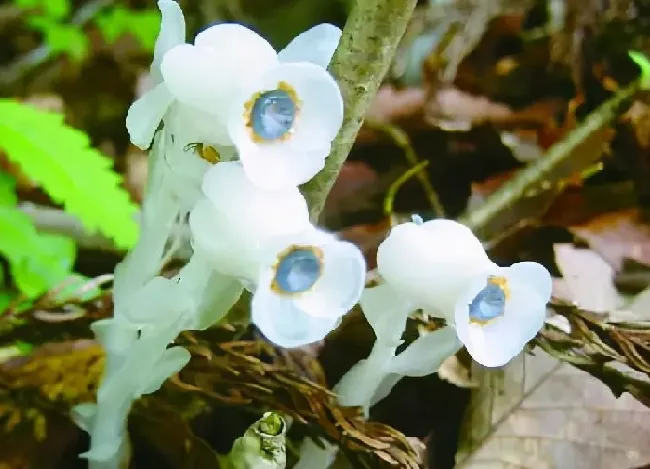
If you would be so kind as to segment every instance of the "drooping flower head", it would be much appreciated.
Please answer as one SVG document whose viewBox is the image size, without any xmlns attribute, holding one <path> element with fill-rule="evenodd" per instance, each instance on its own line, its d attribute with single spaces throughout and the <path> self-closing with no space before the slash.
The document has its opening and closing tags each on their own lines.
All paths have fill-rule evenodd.
<svg viewBox="0 0 650 469">
<path fill-rule="evenodd" d="M 273 191 L 260 188 L 249 181 L 240 162 L 225 162 L 217 164 L 210 168 L 203 179 L 202 190 L 204 197 L 197 202 L 190 214 L 189 222 L 192 233 L 194 247 L 213 260 L 215 269 L 227 275 L 244 278 L 249 278 L 256 275 L 260 249 L 272 238 L 301 231 L 309 226 L 309 215 L 306 201 L 296 187 Z"/>
<path fill-rule="evenodd" d="M 475 361 L 489 367 L 502 366 L 522 351 L 526 343 L 533 339 L 544 323 L 546 312 L 546 305 L 551 296 L 552 280 L 548 271 L 538 263 L 530 262 L 521 262 L 505 268 L 494 267 L 476 276 L 459 297 L 455 309 L 455 318 L 456 330 L 459 338 Z"/>
<path fill-rule="evenodd" d="M 185 27 L 182 12 L 174 0 L 158 0 L 162 15 L 161 32 L 156 44 L 152 74 L 161 82 L 134 103 L 129 112 L 127 123 L 132 142 L 144 148 L 148 147 L 161 120 L 165 121 L 180 144 L 199 143 L 221 146 L 235 146 L 249 178 L 256 184 L 270 188 L 293 186 L 306 182 L 322 168 L 332 140 L 342 124 L 343 104 L 338 85 L 325 69 L 337 47 L 341 32 L 339 28 L 328 24 L 319 25 L 299 35 L 283 50 L 277 53 L 265 39 L 242 25 L 229 23 L 216 24 L 198 33 L 193 44 L 184 44 Z"/>
<path fill-rule="evenodd" d="M 269 340 L 282 347 L 296 347 L 320 340 L 337 325 L 341 317 L 357 303 L 364 288 L 366 267 L 362 253 L 354 244 L 338 240 L 335 236 L 312 227 L 304 231 L 273 240 L 264 250 L 258 274 L 254 281 L 256 286 L 252 302 L 252 320 Z"/>
<path fill-rule="evenodd" d="M 476 274 L 485 271 L 494 265 L 489 259 L 481 243 L 468 227 L 451 220 L 437 219 L 423 223 L 419 220 L 402 224 L 393 228 L 387 238 L 379 246 L 377 256 L 378 271 L 390 286 L 400 293 L 417 308 L 423 308 L 429 313 L 451 318 L 458 296 Z"/>
</svg>

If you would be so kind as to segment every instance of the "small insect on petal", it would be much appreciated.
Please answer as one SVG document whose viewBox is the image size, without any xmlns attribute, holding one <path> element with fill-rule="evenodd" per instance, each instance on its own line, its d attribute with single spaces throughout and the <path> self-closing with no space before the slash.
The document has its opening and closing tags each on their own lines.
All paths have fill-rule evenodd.
<svg viewBox="0 0 650 469">
<path fill-rule="evenodd" d="M 323 251 L 319 248 L 312 246 L 291 246 L 290 248 L 281 253 L 278 257 L 278 261 L 274 268 L 275 274 L 271 287 L 276 293 L 287 295 L 294 295 L 307 292 L 313 288 L 317 281 L 321 278 L 323 271 Z"/>
<path fill-rule="evenodd" d="M 277 89 L 260 92 L 256 93 L 250 100 L 245 103 L 245 113 L 246 125 L 250 132 L 253 140 L 257 143 L 271 142 L 278 140 L 286 140 L 290 138 L 299 109 L 299 100 L 296 92 L 287 82 L 279 82 Z"/>
<path fill-rule="evenodd" d="M 510 294 L 507 281 L 504 277 L 494 276 L 488 277 L 486 286 L 474 297 L 469 306 L 470 323 L 484 325 L 499 317 L 503 316 L 505 308 L 505 304 Z"/>
</svg>

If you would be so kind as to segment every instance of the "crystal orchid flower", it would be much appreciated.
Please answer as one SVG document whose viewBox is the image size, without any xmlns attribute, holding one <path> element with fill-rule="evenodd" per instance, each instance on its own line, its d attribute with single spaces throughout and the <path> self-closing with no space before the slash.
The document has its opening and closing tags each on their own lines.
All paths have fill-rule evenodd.
<svg viewBox="0 0 650 469">
<path fill-rule="evenodd" d="M 204 197 L 200 199 L 190 213 L 189 222 L 193 239 L 193 247 L 211 260 L 216 270 L 224 274 L 244 279 L 256 278 L 260 250 L 271 238 L 301 231 L 310 226 L 308 208 L 304 198 L 296 187 L 292 187 L 275 191 L 263 189 L 249 181 L 240 162 L 224 162 L 212 166 L 205 175 L 202 185 Z"/>
<path fill-rule="evenodd" d="M 521 352 L 526 343 L 533 339 L 544 323 L 546 315 L 546 305 L 551 296 L 552 280 L 550 273 L 540 264 L 533 262 L 515 263 L 509 267 L 494 267 L 476 276 L 459 297 L 455 309 L 455 326 L 459 338 L 475 361 L 487 367 L 502 366 Z"/>
<path fill-rule="evenodd" d="M 341 126 L 343 115 L 343 103 L 338 85 L 325 69 L 337 47 L 341 32 L 339 28 L 328 24 L 321 24 L 299 35 L 279 53 L 261 36 L 241 25 L 229 23 L 216 24 L 198 33 L 193 44 L 184 44 L 185 28 L 183 14 L 174 0 L 159 0 L 158 4 L 162 14 L 162 24 L 152 64 L 152 76 L 158 81 L 155 87 L 135 102 L 129 111 L 127 122 L 132 141 L 142 147 L 148 147 L 159 124 L 163 119 L 183 143 L 203 143 L 218 146 L 235 146 L 249 176 L 256 184 L 273 188 L 300 184 L 310 179 L 323 167 L 332 140 Z"/>
<path fill-rule="evenodd" d="M 340 320 L 358 301 L 364 288 L 366 267 L 362 253 L 354 244 L 339 240 L 333 235 L 314 228 L 276 239 L 267 245 L 262 253 L 258 276 L 254 279 L 255 287 L 251 310 L 252 320 L 269 340 L 282 347 L 295 347 L 311 343 L 322 339 L 337 326 Z"/>
<path fill-rule="evenodd" d="M 457 298 L 474 276 L 494 266 L 488 257 L 481 243 L 468 227 L 451 220 L 437 219 L 425 222 L 416 217 L 413 222 L 409 222 L 393 227 L 389 235 L 379 246 L 377 256 L 378 271 L 388 285 L 386 291 L 387 295 L 393 297 L 390 302 L 400 301 L 411 305 L 411 310 L 423 308 L 427 313 L 452 319 Z"/>
</svg>

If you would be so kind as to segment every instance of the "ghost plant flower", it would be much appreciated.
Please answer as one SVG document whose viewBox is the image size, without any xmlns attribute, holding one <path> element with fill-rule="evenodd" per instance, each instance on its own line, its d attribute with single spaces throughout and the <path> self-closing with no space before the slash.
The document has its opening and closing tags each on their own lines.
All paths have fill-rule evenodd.
<svg viewBox="0 0 650 469">
<path fill-rule="evenodd" d="M 546 312 L 546 305 L 551 296 L 552 280 L 549 272 L 540 264 L 532 262 L 522 262 L 503 268 L 496 266 L 476 276 L 459 297 L 455 309 L 455 323 L 457 334 L 475 361 L 487 367 L 495 367 L 504 365 L 521 351 L 527 342 L 533 339 L 544 323 Z"/>
<path fill-rule="evenodd" d="M 326 24 L 317 26 L 299 36 L 283 51 L 278 54 L 269 43 L 257 34 L 241 25 L 223 23 L 212 26 L 197 35 L 194 45 L 185 44 L 177 46 L 166 53 L 161 64 L 162 75 L 167 86 L 178 100 L 209 113 L 219 111 L 222 116 L 220 131 L 212 129 L 212 138 L 221 144 L 231 144 L 235 146 L 249 178 L 256 184 L 269 188 L 296 186 L 309 180 L 323 167 L 331 142 L 341 126 L 343 117 L 343 102 L 337 83 L 324 68 L 331 58 L 340 36 L 340 29 Z"/>
<path fill-rule="evenodd" d="M 254 280 L 256 286 L 252 302 L 252 320 L 269 340 L 282 347 L 296 347 L 320 340 L 336 326 L 340 320 L 358 301 L 364 288 L 366 268 L 364 257 L 358 248 L 350 243 L 339 240 L 333 235 L 311 227 L 304 231 L 272 240 L 262 251 L 258 275 Z"/>
<path fill-rule="evenodd" d="M 423 308 L 427 313 L 452 319 L 457 297 L 466 287 L 467 283 L 477 274 L 490 268 L 494 265 L 489 259 L 481 243 L 468 227 L 451 220 L 437 219 L 423 223 L 418 217 L 412 222 L 404 223 L 392 228 L 390 234 L 379 246 L 377 256 L 378 271 L 392 290 L 406 302 L 412 303 L 414 309 Z"/>
<path fill-rule="evenodd" d="M 306 201 L 297 188 L 293 187 L 275 191 L 262 189 L 249 181 L 240 162 L 225 162 L 214 165 L 205 175 L 202 186 L 204 197 L 200 199 L 190 213 L 189 221 L 195 250 L 210 258 L 216 270 L 223 274 L 244 279 L 254 278 L 257 274 L 259 251 L 271 238 L 304 230 L 309 226 L 309 215 Z"/>
</svg>

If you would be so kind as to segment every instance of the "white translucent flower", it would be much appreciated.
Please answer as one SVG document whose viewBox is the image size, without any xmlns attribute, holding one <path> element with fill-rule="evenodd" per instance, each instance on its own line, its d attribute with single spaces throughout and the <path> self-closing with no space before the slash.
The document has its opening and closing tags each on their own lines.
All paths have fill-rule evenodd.
<svg viewBox="0 0 650 469">
<path fill-rule="evenodd" d="M 194 247 L 212 260 L 217 271 L 234 277 L 249 278 L 256 276 L 260 249 L 273 237 L 299 232 L 309 227 L 309 215 L 306 201 L 297 188 L 293 187 L 277 191 L 265 190 L 251 183 L 246 176 L 240 162 L 227 162 L 214 165 L 205 175 L 202 186 L 204 197 L 198 201 L 190 214 L 189 222 L 192 234 Z"/>
<path fill-rule="evenodd" d="M 312 227 L 302 232 L 276 239 L 267 245 L 262 253 L 259 271 L 254 281 L 256 287 L 252 302 L 252 320 L 269 340 L 282 347 L 296 347 L 320 340 L 337 325 L 341 317 L 357 303 L 364 288 L 366 267 L 362 253 L 354 244 L 339 240 L 333 235 Z"/>
<path fill-rule="evenodd" d="M 533 339 L 544 323 L 546 312 L 546 305 L 551 296 L 552 280 L 548 271 L 538 263 L 530 262 L 521 262 L 505 268 L 495 266 L 476 276 L 459 296 L 455 309 L 455 326 L 459 338 L 475 361 L 487 367 L 502 366 L 521 352 L 526 343 Z"/>
<path fill-rule="evenodd" d="M 197 35 L 194 45 L 184 44 L 174 47 L 164 55 L 161 66 L 164 83 L 178 101 L 208 113 L 218 113 L 223 126 L 215 126 L 211 119 L 204 118 L 202 122 L 193 123 L 197 128 L 208 125 L 212 142 L 235 146 L 250 179 L 262 187 L 275 188 L 300 184 L 310 179 L 323 167 L 332 140 L 340 128 L 343 117 L 343 102 L 337 83 L 324 68 L 330 60 L 340 37 L 340 29 L 326 23 L 315 27 L 297 37 L 279 54 L 265 39 L 241 25 L 223 23 L 212 26 Z"/>
<path fill-rule="evenodd" d="M 379 246 L 377 256 L 378 271 L 391 288 L 403 297 L 403 301 L 410 303 L 416 308 L 424 308 L 426 312 L 451 318 L 458 296 L 475 275 L 490 268 L 494 265 L 489 259 L 481 243 L 467 227 L 452 220 L 436 219 L 425 223 L 417 222 L 404 223 L 393 228 L 387 238 Z"/>
</svg>

